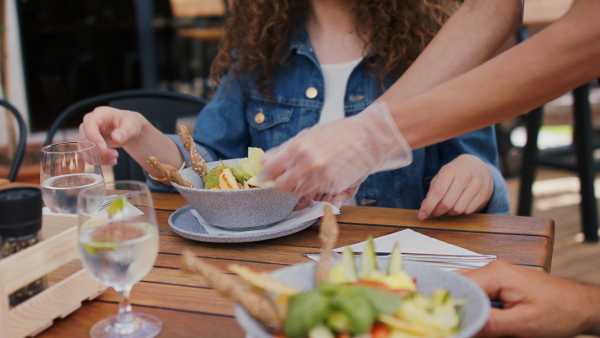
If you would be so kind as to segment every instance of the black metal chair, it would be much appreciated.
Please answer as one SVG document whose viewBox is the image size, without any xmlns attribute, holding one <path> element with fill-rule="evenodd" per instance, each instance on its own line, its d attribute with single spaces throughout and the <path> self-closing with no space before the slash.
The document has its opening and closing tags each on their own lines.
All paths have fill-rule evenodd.
<svg viewBox="0 0 600 338">
<path fill-rule="evenodd" d="M 99 95 L 82 100 L 71 105 L 62 112 L 53 123 L 48 131 L 45 145 L 52 144 L 53 139 L 58 130 L 70 119 L 76 117 L 82 118 L 85 113 L 90 112 L 94 107 L 105 105 L 121 109 L 136 111 L 142 114 L 156 127 L 164 133 L 175 133 L 177 128 L 177 119 L 184 117 L 195 117 L 207 103 L 204 99 L 190 95 L 177 92 L 149 89 L 135 89 L 113 92 Z M 113 168 L 115 180 L 131 179 L 145 181 L 145 176 L 140 166 L 123 150 L 119 148 L 119 155 L 118 164 Z"/>
<path fill-rule="evenodd" d="M 27 128 L 24 120 L 18 109 L 6 101 L 4 100 L 0 100 L 0 105 L 7 109 L 6 110 L 11 112 L 16 119 L 18 123 L 19 129 L 19 140 L 16 152 L 9 172 L 8 179 L 9 181 L 14 182 L 23 159 L 26 149 Z"/>
<path fill-rule="evenodd" d="M 556 168 L 576 172 L 580 181 L 580 191 L 581 199 L 580 210 L 582 231 L 587 242 L 598 242 L 599 238 L 598 231 L 598 212 L 594 186 L 595 172 L 600 168 L 600 164 L 595 161 L 593 154 L 595 148 L 599 148 L 598 144 L 594 145 L 591 109 L 589 98 L 589 84 L 585 84 L 572 90 L 574 101 L 573 110 L 574 118 L 573 145 L 540 151 L 537 145 L 539 131 L 542 126 L 543 114 L 543 106 L 530 111 L 526 116 L 527 141 L 523 151 L 517 215 L 522 216 L 531 216 L 532 203 L 533 199 L 532 186 L 535 180 L 536 167 L 537 163 Z M 517 36 L 518 43 L 524 41 L 529 35 L 526 27 L 523 27 Z"/>
</svg>

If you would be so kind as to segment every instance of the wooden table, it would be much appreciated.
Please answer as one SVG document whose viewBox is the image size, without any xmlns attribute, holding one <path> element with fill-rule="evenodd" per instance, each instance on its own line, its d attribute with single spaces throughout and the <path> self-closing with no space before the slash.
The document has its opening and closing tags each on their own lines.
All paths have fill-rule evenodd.
<svg viewBox="0 0 600 338">
<path fill-rule="evenodd" d="M 262 242 L 233 244 L 203 243 L 182 238 L 173 232 L 168 225 L 168 217 L 176 210 L 188 204 L 180 195 L 153 194 L 160 232 L 160 251 L 153 270 L 133 288 L 131 299 L 135 311 L 153 314 L 162 319 L 164 327 L 160 337 L 244 337 L 243 332 L 233 317 L 233 303 L 208 287 L 201 277 L 182 273 L 180 269 L 180 253 L 188 249 L 224 270 L 228 264 L 239 263 L 259 271 L 272 271 L 288 265 L 309 261 L 302 253 L 315 252 L 319 250 L 318 227 L 312 227 L 292 235 Z M 357 207 L 343 207 L 338 219 L 340 231 L 338 247 L 364 241 L 368 234 L 378 237 L 409 228 L 428 236 L 484 254 L 493 254 L 509 262 L 549 271 L 551 264 L 555 223 L 551 219 L 513 216 L 478 215 L 442 218 L 424 221 L 419 221 L 415 210 Z M 64 319 L 57 320 L 54 325 L 42 333 L 39 337 L 85 337 L 93 323 L 117 313 L 118 295 L 111 288 L 94 300 L 85 302 L 82 307 Z"/>
</svg>

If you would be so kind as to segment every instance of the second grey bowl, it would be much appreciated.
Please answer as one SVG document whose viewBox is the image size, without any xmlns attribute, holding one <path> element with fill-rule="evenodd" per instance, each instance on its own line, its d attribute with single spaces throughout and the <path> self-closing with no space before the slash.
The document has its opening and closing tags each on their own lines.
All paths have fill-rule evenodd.
<svg viewBox="0 0 600 338">
<path fill-rule="evenodd" d="M 453 298 L 464 299 L 465 303 L 462 308 L 464 315 L 461 322 L 460 330 L 452 338 L 466 338 L 474 336 L 483 326 L 486 322 L 490 312 L 490 300 L 483 290 L 471 280 L 457 273 L 446 271 L 417 262 L 403 262 L 403 267 L 416 281 L 417 291 L 431 298 L 435 289 L 440 288 L 449 290 Z M 290 266 L 275 271 L 269 274 L 275 279 L 302 291 L 314 289 L 315 262 L 309 262 Z M 271 334 L 239 304 L 235 304 L 235 316 L 239 325 L 246 331 L 248 337 L 259 338 L 273 338 Z M 380 269 L 387 269 L 388 260 L 378 256 L 377 262 Z M 360 267 L 360 258 L 355 261 Z"/>
<path fill-rule="evenodd" d="M 185 187 L 173 182 L 172 184 L 187 201 L 209 224 L 229 230 L 246 230 L 264 227 L 282 220 L 289 215 L 299 200 L 299 197 L 286 192 L 281 191 L 274 186 L 248 189 L 222 190 L 214 190 L 204 189 L 204 183 L 200 176 L 196 174 L 192 168 L 187 168 L 181 171 L 181 177 L 199 188 L 194 189 Z M 225 164 L 229 164 L 237 167 L 238 159 L 221 161 Z M 217 161 L 208 163 L 208 171 L 221 164 Z"/>
</svg>

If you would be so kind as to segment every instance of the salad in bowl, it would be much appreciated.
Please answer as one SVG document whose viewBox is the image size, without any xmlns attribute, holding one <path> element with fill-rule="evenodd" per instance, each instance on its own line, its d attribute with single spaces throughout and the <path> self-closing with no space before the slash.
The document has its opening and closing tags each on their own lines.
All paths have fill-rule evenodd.
<svg viewBox="0 0 600 338">
<path fill-rule="evenodd" d="M 396 245 L 389 258 L 376 257 L 373 242 L 369 239 L 360 259 L 356 259 L 350 249 L 346 248 L 341 262 L 332 267 L 329 255 L 322 255 L 319 263 L 311 262 L 290 266 L 268 274 L 256 272 L 244 267 L 233 265 L 228 268 L 252 286 L 240 284 L 230 276 L 225 275 L 189 254 L 185 255 L 184 266 L 193 271 L 200 272 L 212 286 L 236 300 L 235 314 L 239 324 L 251 337 L 328 338 L 375 337 L 470 337 L 476 334 L 485 323 L 489 314 L 490 302 L 485 293 L 475 284 L 461 275 L 414 262 L 403 262 L 400 247 Z M 337 224 L 332 213 L 327 210 L 321 225 L 322 252 L 330 252 L 337 238 Z M 222 282 L 226 276 L 232 285 Z"/>
</svg>

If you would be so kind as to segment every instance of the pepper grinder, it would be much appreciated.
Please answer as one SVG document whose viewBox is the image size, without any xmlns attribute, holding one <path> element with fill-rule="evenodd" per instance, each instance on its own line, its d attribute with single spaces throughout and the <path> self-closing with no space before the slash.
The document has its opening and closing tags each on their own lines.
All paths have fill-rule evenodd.
<svg viewBox="0 0 600 338">
<path fill-rule="evenodd" d="M 4 258 L 33 245 L 37 243 L 42 239 L 40 233 L 42 221 L 42 201 L 40 189 L 32 187 L 16 187 L 0 190 L 0 259 Z M 46 277 L 43 277 L 9 295 L 9 302 L 11 307 L 13 307 L 42 291 L 47 287 L 47 282 Z"/>
</svg>

